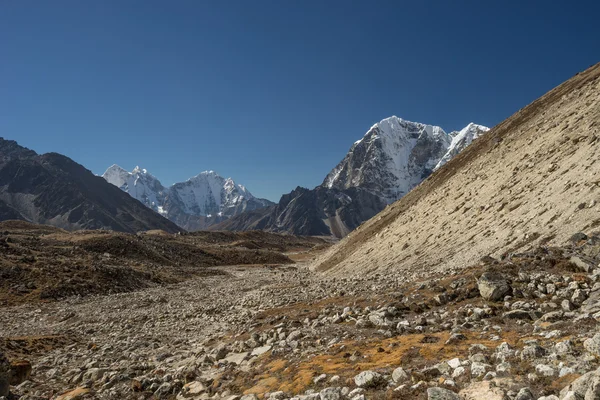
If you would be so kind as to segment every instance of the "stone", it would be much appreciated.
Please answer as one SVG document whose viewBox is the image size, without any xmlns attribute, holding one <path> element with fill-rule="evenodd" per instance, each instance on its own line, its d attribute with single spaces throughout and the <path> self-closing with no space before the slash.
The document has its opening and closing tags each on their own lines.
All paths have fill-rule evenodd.
<svg viewBox="0 0 600 400">
<path fill-rule="evenodd" d="M 329 387 L 320 391 L 319 394 L 321 400 L 340 400 L 341 396 L 341 388 L 337 387 Z"/>
<path fill-rule="evenodd" d="M 588 272 L 588 273 L 592 271 L 594 267 L 594 263 L 590 260 L 585 259 L 579 256 L 573 256 L 568 260 L 573 264 L 580 270 L 584 272 Z"/>
<path fill-rule="evenodd" d="M 520 389 L 516 396 L 514 400 L 533 400 L 535 399 L 533 394 L 531 391 L 528 387 L 525 387 Z"/>
<path fill-rule="evenodd" d="M 520 355 L 522 360 L 530 360 L 542 357 L 546 354 L 546 350 L 542 347 L 537 344 L 532 344 L 524 347 Z"/>
<path fill-rule="evenodd" d="M 240 400 L 258 400 L 258 397 L 254 394 L 249 394 L 242 396 Z"/>
<path fill-rule="evenodd" d="M 587 400 L 600 399 L 600 369 L 586 373 L 561 390 L 560 395 L 561 399 L 565 399 L 568 394 L 573 398 Z"/>
<path fill-rule="evenodd" d="M 500 388 L 495 386 L 489 381 L 483 381 L 479 382 L 473 382 L 459 392 L 460 400 L 504 400 L 505 396 L 504 391 Z"/>
<path fill-rule="evenodd" d="M 354 377 L 355 384 L 359 387 L 364 388 L 369 388 L 376 387 L 382 383 L 383 383 L 384 379 L 382 375 L 376 372 L 372 371 L 364 371 Z"/>
<path fill-rule="evenodd" d="M 589 295 L 587 299 L 582 303 L 582 307 L 581 311 L 585 313 L 596 314 L 594 313 L 600 312 L 600 290 L 593 290 Z"/>
<path fill-rule="evenodd" d="M 480 294 L 485 300 L 492 301 L 497 301 L 503 299 L 505 295 L 509 295 L 511 288 L 508 282 L 501 273 L 493 272 L 485 272 L 477 281 Z"/>
<path fill-rule="evenodd" d="M 83 374 L 83 378 L 82 378 L 84 382 L 90 380 L 88 381 L 96 382 L 100 381 L 104 376 L 107 371 L 106 369 L 102 368 L 90 368 Z"/>
<path fill-rule="evenodd" d="M 185 397 L 192 396 L 196 396 L 201 394 L 205 392 L 207 389 L 204 385 L 204 384 L 198 381 L 193 381 L 184 385 L 182 392 L 182 395 Z"/>
<path fill-rule="evenodd" d="M 167 382 L 165 382 L 158 387 L 154 393 L 154 397 L 157 399 L 167 399 L 171 393 L 172 389 L 172 387 L 171 383 Z"/>
<path fill-rule="evenodd" d="M 476 377 L 483 377 L 486 373 L 491 367 L 489 364 L 485 364 L 480 362 L 473 362 L 471 365 L 471 376 Z"/>
<path fill-rule="evenodd" d="M 565 355 L 570 354 L 573 350 L 573 348 L 571 340 L 564 340 L 566 341 L 562 341 L 555 344 L 555 350 L 558 355 Z"/>
<path fill-rule="evenodd" d="M 505 313 L 501 316 L 505 319 L 532 320 L 530 312 L 523 310 L 518 309 L 516 310 L 512 310 Z"/>
<path fill-rule="evenodd" d="M 402 383 L 410 379 L 410 378 L 409 374 L 405 372 L 405 370 L 401 367 L 397 367 L 392 373 L 392 378 L 395 383 Z"/>
<path fill-rule="evenodd" d="M 575 374 L 575 369 L 570 367 L 562 367 L 559 371 L 559 372 L 558 376 L 561 377 L 572 374 Z"/>
<path fill-rule="evenodd" d="M 273 392 L 269 395 L 269 399 L 276 400 L 282 400 L 286 398 L 286 396 L 285 392 L 281 391 L 275 391 L 277 392 Z"/>
<path fill-rule="evenodd" d="M 460 397 L 455 393 L 447 389 L 442 388 L 438 387 L 432 387 L 427 389 L 427 400 L 460 400 Z"/>
<path fill-rule="evenodd" d="M 231 353 L 227 355 L 224 359 L 226 362 L 234 364 L 239 365 L 247 358 L 249 353 L 248 352 L 245 352 L 241 353 Z"/>
<path fill-rule="evenodd" d="M 321 374 L 313 379 L 313 383 L 317 385 L 320 383 L 325 381 L 327 377 L 327 375 L 325 374 Z"/>
<path fill-rule="evenodd" d="M 447 360 L 447 364 L 453 369 L 455 369 L 461 366 L 461 362 L 459 358 L 454 358 L 448 361 Z"/>
<path fill-rule="evenodd" d="M 251 356 L 259 356 L 271 350 L 273 346 L 267 345 L 264 346 L 258 347 L 252 350 L 254 351 L 251 352 Z"/>
<path fill-rule="evenodd" d="M 543 364 L 539 364 L 535 366 L 536 374 L 539 376 L 543 376 L 550 377 L 555 375 L 556 371 L 551 367 L 547 365 Z"/>
<path fill-rule="evenodd" d="M 458 366 L 454 371 L 452 375 L 452 378 L 458 378 L 462 376 L 466 373 L 466 371 L 465 367 L 461 366 Z"/>
<path fill-rule="evenodd" d="M 585 349 L 589 352 L 595 355 L 600 355 L 600 333 L 597 333 L 591 338 L 585 340 L 583 344 Z"/>
</svg>

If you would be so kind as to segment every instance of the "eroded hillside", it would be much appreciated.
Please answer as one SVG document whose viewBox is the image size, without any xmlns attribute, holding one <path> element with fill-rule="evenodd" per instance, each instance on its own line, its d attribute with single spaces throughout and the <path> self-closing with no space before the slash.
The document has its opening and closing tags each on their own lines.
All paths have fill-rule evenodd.
<svg viewBox="0 0 600 400">
<path fill-rule="evenodd" d="M 361 226 L 317 261 L 314 268 L 336 274 L 369 273 L 376 271 L 401 271 L 406 280 L 436 272 L 455 272 L 487 255 L 498 257 L 526 247 L 544 243 L 562 243 L 575 232 L 589 230 L 599 225 L 600 166 L 597 162 L 600 149 L 600 64 L 596 64 L 562 84 L 495 127 L 403 198 Z"/>
</svg>

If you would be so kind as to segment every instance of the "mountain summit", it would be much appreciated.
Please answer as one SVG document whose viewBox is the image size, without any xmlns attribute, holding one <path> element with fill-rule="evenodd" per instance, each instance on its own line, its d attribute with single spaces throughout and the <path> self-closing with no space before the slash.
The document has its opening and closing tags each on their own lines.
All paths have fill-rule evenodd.
<svg viewBox="0 0 600 400">
<path fill-rule="evenodd" d="M 327 188 L 346 189 L 352 187 L 361 187 L 380 197 L 390 203 L 402 197 L 429 175 L 444 160 L 449 160 L 489 128 L 471 123 L 459 132 L 448 134 L 440 127 L 409 121 L 393 116 L 381 121 L 370 128 L 363 138 L 354 143 L 345 157 L 327 176 L 322 185 Z"/>
<path fill-rule="evenodd" d="M 197 230 L 202 229 L 245 211 L 251 211 L 269 206 L 273 203 L 265 199 L 256 198 L 242 185 L 237 184 L 230 178 L 224 178 L 213 171 L 205 171 L 183 182 L 177 183 L 167 188 L 162 185 L 159 180 L 144 169 L 137 167 L 130 172 L 117 165 L 111 165 L 102 176 L 108 182 L 118 187 L 160 214 L 187 230 Z"/>
</svg>

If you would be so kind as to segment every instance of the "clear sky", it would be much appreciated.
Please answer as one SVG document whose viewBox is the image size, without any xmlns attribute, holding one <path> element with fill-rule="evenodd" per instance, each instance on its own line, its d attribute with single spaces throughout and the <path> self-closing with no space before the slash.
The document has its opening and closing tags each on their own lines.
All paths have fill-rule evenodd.
<svg viewBox="0 0 600 400">
<path fill-rule="evenodd" d="M 0 135 L 40 152 L 54 151 L 65 154 L 99 175 L 114 162 L 129 170 L 140 164 L 168 185 L 210 169 L 247 186 L 255 195 L 275 200 L 298 185 L 312 188 L 317 185 L 373 123 L 391 115 L 444 127 L 447 132 L 459 129 L 471 122 L 493 126 L 571 76 L 600 61 L 600 1 L 470 1 L 238 0 L 210 1 L 82 0 L 0 0 Z"/>
</svg>

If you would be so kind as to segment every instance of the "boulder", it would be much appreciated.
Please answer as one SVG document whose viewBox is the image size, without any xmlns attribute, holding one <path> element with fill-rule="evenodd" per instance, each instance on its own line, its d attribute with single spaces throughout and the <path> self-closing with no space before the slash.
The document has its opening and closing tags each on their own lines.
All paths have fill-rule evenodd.
<svg viewBox="0 0 600 400">
<path fill-rule="evenodd" d="M 402 383 L 410 379 L 410 378 L 409 374 L 405 372 L 405 370 L 401 367 L 399 367 L 394 370 L 392 374 L 392 378 L 395 383 Z"/>
<path fill-rule="evenodd" d="M 443 388 L 437 387 L 427 388 L 427 400 L 460 400 L 460 397 L 455 393 L 449 390 Z"/>
<path fill-rule="evenodd" d="M 583 344 L 585 349 L 589 352 L 595 355 L 600 355 L 600 333 L 596 333 L 593 337 L 586 340 L 585 340 Z"/>
<path fill-rule="evenodd" d="M 364 371 L 354 377 L 355 384 L 359 387 L 363 388 L 376 387 L 382 383 L 383 383 L 384 379 L 382 375 L 376 372 L 372 371 Z"/>
<path fill-rule="evenodd" d="M 588 400 L 600 399 L 600 369 L 586 373 L 561 390 L 560 395 L 560 399 L 564 399 L 568 398 Z"/>
<path fill-rule="evenodd" d="M 501 273 L 494 272 L 484 272 L 478 280 L 478 287 L 480 294 L 485 300 L 492 301 L 498 301 L 503 299 L 505 295 L 507 295 L 511 292 L 511 288 L 508 282 Z"/>
<path fill-rule="evenodd" d="M 341 388 L 337 387 L 329 387 L 324 389 L 319 392 L 320 400 L 340 400 L 341 396 Z"/>
<path fill-rule="evenodd" d="M 255 348 L 251 353 L 251 356 L 259 356 L 271 350 L 272 346 L 268 345 L 264 346 L 263 346 Z"/>
<path fill-rule="evenodd" d="M 504 400 L 505 394 L 503 390 L 498 387 L 496 387 L 489 381 L 483 381 L 479 382 L 473 382 L 465 388 L 459 392 L 460 400 Z"/>
</svg>

